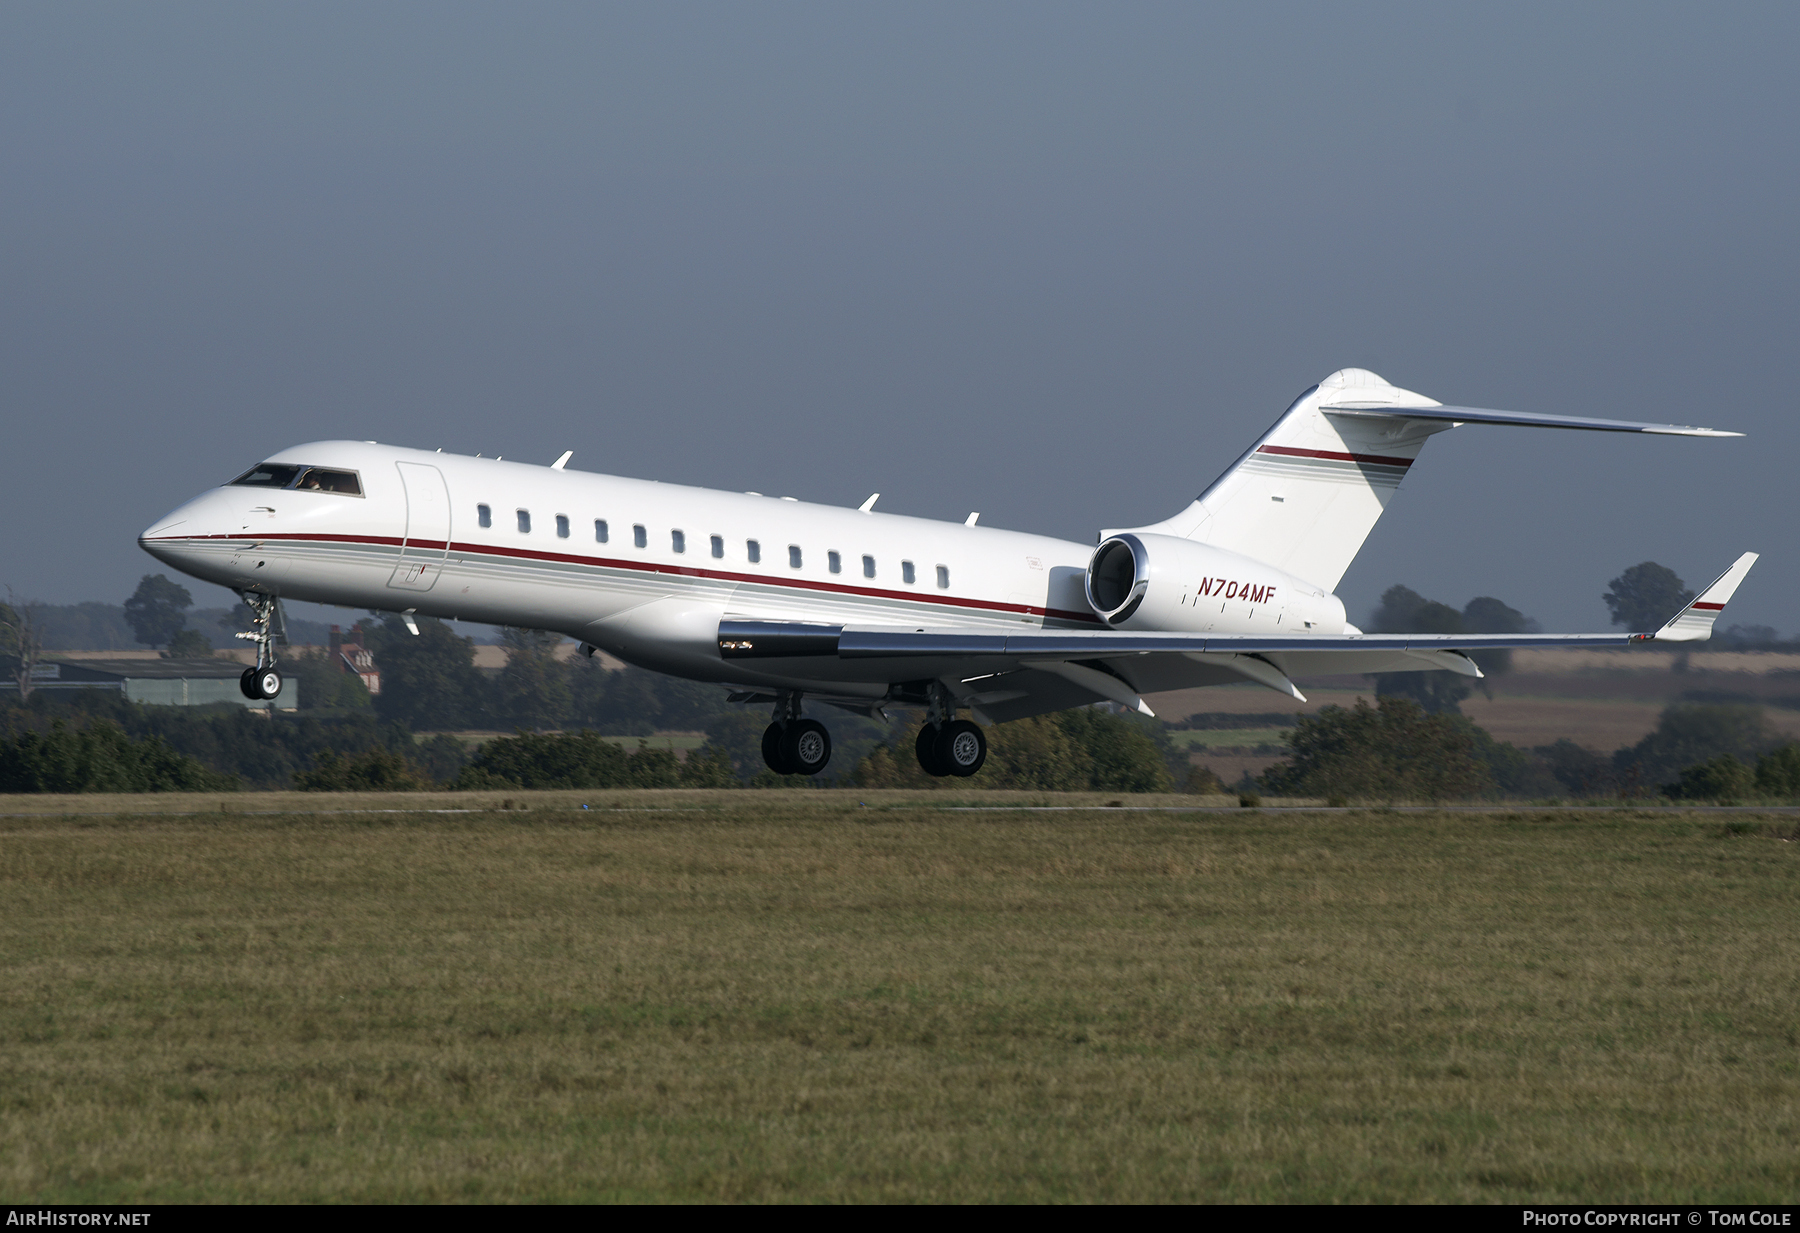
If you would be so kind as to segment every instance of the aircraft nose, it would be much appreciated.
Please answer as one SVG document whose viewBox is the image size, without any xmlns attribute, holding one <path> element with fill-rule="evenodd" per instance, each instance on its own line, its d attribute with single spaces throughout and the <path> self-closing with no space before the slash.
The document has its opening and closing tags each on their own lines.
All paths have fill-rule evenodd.
<svg viewBox="0 0 1800 1233">
<path fill-rule="evenodd" d="M 188 502 L 160 518 L 142 531 L 137 538 L 140 548 L 159 561 L 187 573 L 198 575 L 198 567 L 213 555 L 206 547 L 207 540 L 217 540 L 228 532 L 213 494 L 208 493 Z"/>
<path fill-rule="evenodd" d="M 178 516 L 179 510 L 158 520 L 138 535 L 137 540 L 139 547 L 159 561 L 179 568 L 181 555 L 178 545 L 182 542 L 180 538 L 188 526 L 188 520 Z"/>
</svg>

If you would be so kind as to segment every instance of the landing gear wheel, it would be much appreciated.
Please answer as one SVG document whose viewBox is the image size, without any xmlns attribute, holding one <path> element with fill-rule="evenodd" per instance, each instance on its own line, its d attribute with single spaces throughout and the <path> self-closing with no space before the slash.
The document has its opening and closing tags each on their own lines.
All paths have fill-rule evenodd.
<svg viewBox="0 0 1800 1233">
<path fill-rule="evenodd" d="M 783 726 L 779 723 L 771 723 L 765 731 L 762 740 L 762 755 L 768 767 L 777 774 L 783 775 L 795 774 L 796 770 L 789 762 L 782 752 Z"/>
<path fill-rule="evenodd" d="M 256 683 L 257 671 L 256 667 L 249 667 L 244 670 L 240 677 L 240 691 L 247 698 L 253 700 L 259 700 Z"/>
<path fill-rule="evenodd" d="M 827 729 L 816 720 L 800 719 L 789 723 L 780 743 L 780 753 L 791 768 L 790 773 L 814 775 L 823 770 L 830 758 L 831 742 Z"/>
<path fill-rule="evenodd" d="M 282 690 L 283 678 L 277 669 L 271 667 L 255 671 L 254 686 L 257 691 L 256 697 L 266 700 L 275 698 Z"/>
<path fill-rule="evenodd" d="M 935 744 L 935 754 L 938 762 L 948 774 L 960 777 L 970 777 L 977 773 L 985 762 L 986 750 L 985 737 L 979 726 L 967 720 L 956 720 L 942 725 Z"/>
<path fill-rule="evenodd" d="M 915 751 L 921 768 L 929 775 L 936 777 L 945 777 L 951 773 L 950 768 L 939 760 L 938 753 L 938 743 L 943 731 L 941 727 L 926 724 L 921 730 L 915 744 Z"/>
</svg>

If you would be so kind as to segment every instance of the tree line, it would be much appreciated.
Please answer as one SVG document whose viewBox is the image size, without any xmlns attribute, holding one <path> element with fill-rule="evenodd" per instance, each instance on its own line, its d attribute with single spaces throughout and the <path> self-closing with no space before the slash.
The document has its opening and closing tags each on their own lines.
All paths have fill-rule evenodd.
<svg viewBox="0 0 1800 1233">
<path fill-rule="evenodd" d="M 1262 775 L 1254 786 L 1274 794 L 1351 802 L 1479 799 L 1660 798 L 1691 801 L 1800 800 L 1800 745 L 1773 729 L 1760 705 L 1680 703 L 1664 708 L 1656 729 L 1634 744 L 1606 756 L 1567 739 L 1525 750 L 1497 740 L 1464 715 L 1427 711 L 1413 699 L 1390 695 L 1349 707 L 1327 706 L 1315 714 L 1299 716 L 1287 738 L 1289 755 Z"/>
<path fill-rule="evenodd" d="M 216 790 L 297 786 L 315 789 L 782 785 L 818 782 L 777 776 L 763 765 L 759 746 L 766 713 L 729 704 L 718 687 L 556 656 L 559 637 L 537 631 L 505 630 L 506 666 L 496 674 L 475 668 L 473 643 L 439 622 L 422 618 L 416 637 L 397 618 L 359 623 L 384 675 L 379 697 L 319 649 L 287 652 L 282 664 L 300 684 L 306 714 L 265 717 L 234 706 L 189 709 L 141 707 L 104 692 L 39 693 L 0 712 L 0 791 Z M 1375 701 L 1300 718 L 1287 737 L 1289 758 L 1240 790 L 1349 799 L 1431 799 L 1665 794 L 1686 799 L 1784 795 L 1790 760 L 1757 707 L 1698 704 L 1671 707 L 1646 739 L 1609 757 L 1565 740 L 1526 751 L 1497 741 L 1458 712 L 1472 688 L 1467 678 L 1435 672 L 1378 675 Z M 1089 708 L 996 726 L 983 772 L 954 786 L 1133 792 L 1224 790 L 1210 772 L 1193 769 L 1158 721 Z M 899 726 L 833 715 L 835 782 L 865 787 L 940 788 L 911 755 L 918 719 Z M 1525 632 L 1536 624 L 1496 597 L 1478 597 L 1459 610 L 1397 585 L 1385 593 L 1370 626 L 1385 632 Z M 1692 598 L 1674 572 L 1646 561 L 1614 578 L 1605 599 L 1619 624 L 1652 628 Z M 188 593 L 160 576 L 147 576 L 133 598 L 143 634 L 173 640 Z M 704 750 L 686 757 L 601 739 L 674 730 L 706 733 Z M 472 751 L 451 730 L 516 731 Z M 1489 676 L 1508 671 L 1511 657 L 1504 651 L 1477 653 Z M 16 609 L 0 605 L 0 639 L 27 626 Z"/>
</svg>

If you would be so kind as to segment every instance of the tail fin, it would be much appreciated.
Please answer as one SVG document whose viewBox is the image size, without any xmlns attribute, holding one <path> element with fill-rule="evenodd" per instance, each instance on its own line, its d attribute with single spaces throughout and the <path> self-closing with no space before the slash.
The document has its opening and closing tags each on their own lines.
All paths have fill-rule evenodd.
<svg viewBox="0 0 1800 1233">
<path fill-rule="evenodd" d="M 1260 560 L 1333 592 L 1429 436 L 1456 426 L 1452 423 L 1367 416 L 1327 417 L 1322 405 L 1353 401 L 1371 408 L 1438 407 L 1435 401 L 1391 385 L 1370 371 L 1349 368 L 1335 373 L 1301 395 L 1271 429 L 1179 515 L 1145 530 L 1197 540 Z"/>
<path fill-rule="evenodd" d="M 1683 426 L 1450 407 L 1391 384 L 1368 370 L 1345 368 L 1300 395 L 1273 427 L 1179 515 L 1141 530 L 1192 539 L 1260 560 L 1333 592 L 1430 435 L 1468 423 L 1716 437 L 1740 434 Z"/>
</svg>

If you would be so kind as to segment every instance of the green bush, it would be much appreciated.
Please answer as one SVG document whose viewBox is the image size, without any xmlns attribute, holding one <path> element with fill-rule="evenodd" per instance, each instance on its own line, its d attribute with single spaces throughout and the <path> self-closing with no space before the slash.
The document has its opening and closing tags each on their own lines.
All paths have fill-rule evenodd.
<svg viewBox="0 0 1800 1233">
<path fill-rule="evenodd" d="M 552 734 L 524 733 L 491 741 L 464 767 L 451 787 L 458 789 L 544 788 L 593 788 L 732 787 L 739 782 L 731 760 L 722 748 L 694 752 L 685 761 L 669 750 L 643 747 L 632 753 L 594 732 L 586 730 L 574 733 Z"/>
<path fill-rule="evenodd" d="M 1779 738 L 1770 730 L 1762 707 L 1748 704 L 1678 703 L 1663 709 L 1657 729 L 1633 746 L 1615 752 L 1614 771 L 1619 783 L 1625 786 L 1665 784 L 1686 769 L 1728 754 L 1748 765 L 1778 743 Z"/>
<path fill-rule="evenodd" d="M 238 787 L 237 778 L 212 772 L 196 760 L 175 752 L 156 736 L 134 741 L 117 726 L 101 719 L 79 729 L 57 719 L 47 732 L 25 731 L 0 741 L 0 792 L 27 793 L 76 793 L 192 791 L 231 791 Z"/>
<path fill-rule="evenodd" d="M 928 777 L 917 764 L 915 742 L 923 720 L 908 723 L 889 741 L 877 746 L 854 766 L 847 777 L 857 786 L 868 788 L 921 788 L 967 786 L 986 788 L 1062 791 L 1171 792 L 1173 782 L 1165 753 L 1150 730 L 1127 717 L 1089 708 L 1017 720 L 985 728 L 989 754 L 983 768 L 971 779 Z"/>
<path fill-rule="evenodd" d="M 1683 769 L 1677 783 L 1664 786 L 1662 792 L 1673 799 L 1696 801 L 1705 800 L 1729 804 L 1748 796 L 1755 790 L 1756 778 L 1754 770 L 1728 753 L 1700 764 Z"/>
<path fill-rule="evenodd" d="M 1459 716 L 1426 713 L 1415 701 L 1391 695 L 1380 698 L 1377 707 L 1360 698 L 1352 709 L 1328 705 L 1312 716 L 1301 716 L 1289 738 L 1290 756 L 1264 774 L 1263 784 L 1275 794 L 1378 800 L 1446 800 L 1493 794 L 1496 785 L 1489 767 L 1478 755 L 1473 726 Z"/>
<path fill-rule="evenodd" d="M 381 746 L 372 746 L 359 754 L 347 757 L 331 749 L 322 750 L 316 756 L 314 769 L 293 775 L 294 786 L 301 791 L 418 791 L 432 786 L 428 777 L 403 756 Z"/>
<path fill-rule="evenodd" d="M 1800 744 L 1790 742 L 1758 758 L 1755 771 L 1755 789 L 1758 794 L 1778 799 L 1790 800 L 1800 797 Z"/>
</svg>

